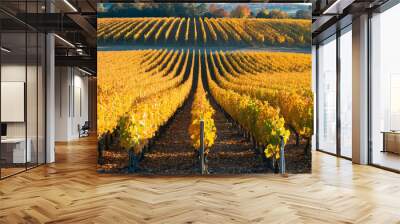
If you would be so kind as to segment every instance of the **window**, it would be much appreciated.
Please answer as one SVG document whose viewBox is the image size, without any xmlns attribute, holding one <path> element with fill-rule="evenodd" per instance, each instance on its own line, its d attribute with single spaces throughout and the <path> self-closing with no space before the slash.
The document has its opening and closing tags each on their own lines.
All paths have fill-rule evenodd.
<svg viewBox="0 0 400 224">
<path fill-rule="evenodd" d="M 0 12 L 0 45 L 1 49 L 0 66 L 0 86 L 2 103 L 0 107 L 1 117 L 2 137 L 0 147 L 0 178 L 4 178 L 11 175 L 18 173 L 45 163 L 45 67 L 44 69 L 46 55 L 45 50 L 45 35 L 10 16 Z M 40 12 L 43 1 L 27 2 L 15 2 L 10 1 L 3 4 L 19 7 L 15 8 L 21 17 L 26 13 L 35 13 Z"/>
<path fill-rule="evenodd" d="M 341 31 L 340 42 L 340 145 L 340 154 L 345 157 L 352 158 L 352 33 L 351 26 L 349 26 Z"/>
<path fill-rule="evenodd" d="M 400 51 L 400 45 L 397 43 L 400 38 L 400 34 L 395 27 L 398 27 L 398 21 L 400 21 L 400 5 L 397 5 L 383 12 L 375 15 L 371 18 L 371 71 L 371 97 L 370 99 L 371 109 L 370 113 L 371 127 L 370 133 L 372 142 L 371 157 L 373 164 L 393 169 L 400 170 L 400 105 L 399 101 L 400 91 L 400 64 L 398 59 L 398 55 Z"/>
<path fill-rule="evenodd" d="M 336 75 L 337 77 L 336 68 L 336 36 L 333 36 L 321 44 L 320 45 L 318 51 L 318 121 L 318 149 L 324 151 L 332 153 L 336 153 L 336 135 L 336 97 Z"/>
</svg>

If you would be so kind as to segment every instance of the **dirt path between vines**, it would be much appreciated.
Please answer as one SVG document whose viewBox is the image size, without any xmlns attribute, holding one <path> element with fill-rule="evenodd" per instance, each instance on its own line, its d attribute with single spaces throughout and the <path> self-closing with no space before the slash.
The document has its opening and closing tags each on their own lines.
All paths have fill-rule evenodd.
<svg viewBox="0 0 400 224">
<path fill-rule="evenodd" d="M 214 116 L 214 120 L 217 131 L 217 138 L 208 156 L 209 164 L 209 173 L 260 173 L 271 172 L 267 168 L 260 155 L 257 155 L 252 148 L 251 143 L 246 140 L 240 133 L 238 129 L 230 122 L 214 103 L 211 103 L 216 112 Z"/>
<path fill-rule="evenodd" d="M 195 160 L 195 153 L 191 145 L 190 137 L 188 130 L 191 120 L 191 107 L 193 99 L 192 95 L 188 100 L 188 101 L 175 115 L 169 126 L 164 130 L 151 148 L 149 152 L 145 153 L 144 158 L 139 164 L 140 169 L 139 173 L 160 174 L 170 175 L 191 174 L 199 173 L 200 171 L 197 158 Z"/>
<path fill-rule="evenodd" d="M 200 174 L 199 162 L 192 147 L 188 130 L 191 120 L 191 106 L 193 98 L 189 98 L 187 103 L 178 111 L 168 127 L 164 130 L 149 151 L 144 155 L 144 159 L 139 164 L 140 169 L 139 173 L 150 174 L 177 175 Z M 232 125 L 221 111 L 214 105 L 216 112 L 214 117 L 217 130 L 217 138 L 208 156 L 209 170 L 210 174 L 245 173 L 260 173 L 268 171 L 260 156 L 255 154 L 250 143 L 240 134 L 238 129 Z"/>
</svg>

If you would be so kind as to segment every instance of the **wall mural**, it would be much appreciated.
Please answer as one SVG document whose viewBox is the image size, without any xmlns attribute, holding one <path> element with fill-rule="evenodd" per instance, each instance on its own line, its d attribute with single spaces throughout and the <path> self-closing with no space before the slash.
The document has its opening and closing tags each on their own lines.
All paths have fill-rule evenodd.
<svg viewBox="0 0 400 224">
<path fill-rule="evenodd" d="M 311 139 L 313 132 L 313 95 L 311 87 L 311 4 L 285 4 L 251 3 L 242 4 L 176 3 L 99 3 L 98 20 L 98 172 L 110 172 L 177 175 L 198 174 L 214 174 L 271 173 L 281 171 L 292 173 L 311 173 Z"/>
</svg>

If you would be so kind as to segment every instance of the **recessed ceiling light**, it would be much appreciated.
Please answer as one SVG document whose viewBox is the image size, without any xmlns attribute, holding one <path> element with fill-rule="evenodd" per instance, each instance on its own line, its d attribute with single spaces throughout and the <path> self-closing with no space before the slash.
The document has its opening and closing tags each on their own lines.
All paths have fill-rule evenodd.
<svg viewBox="0 0 400 224">
<path fill-rule="evenodd" d="M 63 42 L 73 48 L 75 48 L 75 44 L 74 46 L 73 44 L 62 37 L 56 34 L 53 35 Z"/>
<path fill-rule="evenodd" d="M 324 10 L 322 14 L 325 15 L 333 14 L 334 15 L 338 15 L 343 14 L 343 10 L 353 3 L 356 0 L 336 0 L 325 10 Z"/>
<path fill-rule="evenodd" d="M 10 53 L 12 51 L 4 47 L 1 47 L 1 49 L 0 47 L 1 51 L 3 51 L 7 53 Z"/>
<path fill-rule="evenodd" d="M 64 3 L 68 5 L 74 12 L 78 12 L 78 11 L 68 0 L 64 0 Z"/>
<path fill-rule="evenodd" d="M 89 75 L 90 76 L 94 75 L 93 74 L 85 70 L 78 67 L 78 70 L 84 73 L 85 74 Z"/>
</svg>

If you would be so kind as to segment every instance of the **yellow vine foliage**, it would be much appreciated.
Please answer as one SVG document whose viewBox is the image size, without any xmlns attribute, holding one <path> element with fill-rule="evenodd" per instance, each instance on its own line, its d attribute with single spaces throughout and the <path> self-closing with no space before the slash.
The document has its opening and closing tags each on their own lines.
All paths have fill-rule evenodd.
<svg viewBox="0 0 400 224">
<path fill-rule="evenodd" d="M 287 87 L 286 80 L 291 78 L 286 75 L 286 79 L 284 79 L 278 75 L 274 74 L 264 75 L 264 79 L 261 80 L 259 85 L 256 79 L 247 78 L 253 76 L 250 74 L 245 75 L 237 72 L 236 70 L 239 66 L 232 63 L 223 52 L 216 52 L 210 56 L 213 62 L 220 71 L 220 75 L 216 77 L 220 85 L 224 88 L 229 89 L 241 94 L 245 94 L 263 101 L 267 102 L 272 106 L 280 110 L 280 114 L 284 117 L 286 122 L 302 137 L 306 139 L 310 139 L 312 134 L 313 120 L 313 97 L 310 89 L 305 90 L 303 91 L 294 85 Z M 270 77 L 278 76 L 278 78 L 270 78 Z M 214 62 L 214 57 L 216 58 L 216 62 Z M 311 76 L 309 72 L 307 76 Z M 259 80 L 261 77 L 257 76 Z M 275 83 L 271 82 L 272 79 Z"/>
<path fill-rule="evenodd" d="M 207 36 L 206 29 L 204 25 L 203 19 L 200 17 L 199 16 L 199 20 L 202 36 L 203 38 L 203 42 L 206 43 L 207 41 Z"/>
<path fill-rule="evenodd" d="M 190 31 L 189 33 L 190 26 L 190 22 L 191 18 L 189 18 L 187 19 L 186 28 L 185 37 L 185 41 L 188 41 L 189 39 L 189 35 Z"/>
<path fill-rule="evenodd" d="M 196 18 L 193 18 L 194 33 L 194 41 L 197 42 L 198 35 L 196 22 Z"/>
<path fill-rule="evenodd" d="M 259 43 L 274 46 L 278 45 L 307 47 L 311 40 L 311 20 L 289 19 L 272 19 L 250 18 L 219 18 L 193 17 L 193 23 L 191 18 L 169 17 L 148 17 L 144 18 L 98 18 L 98 31 L 97 35 L 99 40 L 111 40 L 115 41 L 122 40 L 128 41 L 151 40 L 157 41 L 161 39 L 168 40 L 173 30 L 176 30 L 175 37 L 175 41 L 179 40 L 180 33 L 183 32 L 183 40 L 195 43 L 201 42 L 208 43 L 215 42 L 219 40 L 254 43 L 254 39 Z M 200 33 L 203 38 L 197 38 Z"/>
<path fill-rule="evenodd" d="M 197 86 L 195 95 L 191 110 L 191 123 L 189 127 L 189 131 L 190 137 L 192 141 L 192 145 L 195 149 L 199 149 L 200 145 L 200 121 L 203 120 L 204 122 L 204 143 L 207 154 L 211 147 L 214 143 L 217 135 L 216 132 L 216 128 L 214 122 L 213 116 L 215 112 L 209 102 L 205 91 L 203 85 L 201 66 L 201 55 L 199 51 L 198 58 L 198 67 L 199 69 Z"/>
<path fill-rule="evenodd" d="M 210 68 L 207 61 L 210 61 L 213 72 L 216 77 L 220 76 L 217 65 L 215 63 L 212 51 L 209 55 L 210 60 L 208 60 L 208 56 L 205 51 L 206 70 L 208 83 L 212 95 L 225 111 L 245 129 L 252 134 L 258 142 L 266 146 L 265 152 L 268 157 L 274 156 L 275 158 L 279 158 L 280 135 L 283 136 L 285 144 L 291 133 L 285 127 L 285 119 L 280 115 L 279 110 L 271 106 L 266 101 L 262 101 L 244 94 L 240 94 L 234 91 L 220 87 L 211 77 Z"/>
<path fill-rule="evenodd" d="M 179 37 L 182 24 L 185 22 L 185 18 L 180 19 L 180 23 L 179 21 L 178 27 L 176 31 L 175 37 L 175 41 L 178 41 Z"/>
<path fill-rule="evenodd" d="M 189 95 L 193 80 L 194 58 L 194 54 L 193 52 L 191 71 L 188 79 L 180 85 L 169 90 L 157 93 L 134 105 L 119 119 L 118 123 L 120 138 L 120 145 L 127 149 L 132 150 L 136 153 L 140 152 L 149 139 L 153 137 L 159 128 L 166 123 L 169 119 L 184 102 Z"/>
<path fill-rule="evenodd" d="M 286 143 L 290 133 L 287 128 L 291 126 L 302 138 L 309 139 L 312 133 L 313 103 L 313 95 L 311 89 L 311 55 L 295 53 L 277 53 L 253 51 L 246 51 L 222 52 L 218 51 L 201 53 L 187 50 L 164 50 L 107 51 L 98 53 L 98 137 L 101 138 L 110 133 L 118 132 L 122 147 L 139 152 L 148 139 L 152 138 L 156 132 L 175 112 L 187 98 L 192 87 L 194 78 L 198 75 L 198 83 L 193 104 L 191 109 L 192 123 L 189 129 L 193 147 L 198 148 L 199 140 L 199 122 L 202 118 L 205 122 L 206 148 L 211 149 L 217 135 L 213 118 L 214 111 L 207 98 L 206 92 L 203 86 L 202 73 L 204 73 L 212 96 L 225 111 L 260 143 L 266 146 L 265 152 L 268 157 L 279 158 L 279 136 L 283 136 Z M 112 26 L 121 30 L 121 20 L 112 21 Z M 109 32 L 103 24 L 100 32 L 105 33 Z M 136 30 L 141 30 L 145 25 L 142 20 L 136 22 L 143 25 Z M 178 24 L 178 19 L 171 20 L 169 24 Z M 195 66 L 198 66 L 198 73 L 194 74 Z M 200 19 L 197 28 L 202 29 Z M 208 19 L 204 19 L 203 23 L 210 23 Z M 163 29 L 167 30 L 170 25 L 165 25 Z M 231 31 L 240 31 L 231 27 Z M 164 36 L 159 34 L 159 39 Z"/>
<path fill-rule="evenodd" d="M 112 133 L 117 126 L 119 118 L 124 114 L 137 102 L 144 99 L 150 95 L 176 87 L 183 81 L 185 73 L 185 69 L 188 63 L 188 54 L 181 51 L 169 51 L 170 56 L 160 57 L 160 55 L 165 55 L 169 52 L 165 50 L 143 50 L 139 51 L 112 52 L 98 52 L 98 66 L 99 70 L 98 83 L 98 136 L 101 137 L 107 133 Z M 183 69 L 178 71 L 179 67 L 183 62 Z"/>
<path fill-rule="evenodd" d="M 168 29 L 166 30 L 165 35 L 165 40 L 168 40 L 173 28 L 176 23 L 177 22 L 181 20 L 178 18 L 173 18 L 173 20 L 170 25 Z"/>
</svg>

